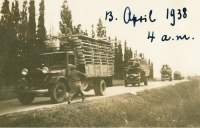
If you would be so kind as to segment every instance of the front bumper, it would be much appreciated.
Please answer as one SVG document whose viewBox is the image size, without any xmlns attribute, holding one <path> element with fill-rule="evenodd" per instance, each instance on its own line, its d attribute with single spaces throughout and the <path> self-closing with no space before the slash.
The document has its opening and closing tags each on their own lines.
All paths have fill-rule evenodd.
<svg viewBox="0 0 200 128">
<path fill-rule="evenodd" d="M 134 84 L 139 82 L 140 81 L 140 77 L 130 77 L 125 79 L 125 83 L 130 84 Z"/>
<path fill-rule="evenodd" d="M 168 75 L 162 75 L 162 77 L 161 75 L 162 79 L 170 79 L 170 76 Z"/>
</svg>

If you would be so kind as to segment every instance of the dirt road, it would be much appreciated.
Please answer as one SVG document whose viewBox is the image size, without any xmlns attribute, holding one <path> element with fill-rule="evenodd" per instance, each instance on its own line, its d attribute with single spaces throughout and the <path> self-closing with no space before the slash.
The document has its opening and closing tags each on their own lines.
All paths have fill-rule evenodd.
<svg viewBox="0 0 200 128">
<path fill-rule="evenodd" d="M 92 90 L 88 92 L 85 92 L 86 98 L 87 98 L 86 103 L 87 101 L 87 100 L 91 100 L 99 98 L 103 98 L 107 97 L 121 94 L 126 93 L 133 93 L 141 91 L 147 89 L 157 88 L 166 86 L 170 85 L 174 85 L 177 83 L 182 82 L 187 80 L 177 80 L 175 81 L 170 81 L 172 82 L 167 81 L 163 82 L 150 82 L 149 81 L 148 86 L 143 86 L 143 83 L 139 88 L 138 86 L 134 86 L 134 87 L 130 85 L 127 87 L 122 86 L 112 87 L 106 89 L 106 95 L 104 96 L 96 96 L 94 95 L 94 91 Z M 59 104 L 51 104 L 50 98 L 48 97 L 36 97 L 33 103 L 29 105 L 24 105 L 20 104 L 18 100 L 16 99 L 5 101 L 0 102 L 0 116 L 3 115 L 18 112 L 32 110 L 45 107 L 51 107 L 57 105 L 61 105 Z M 72 101 L 72 105 L 75 102 L 79 102 L 81 101 L 80 98 L 77 98 Z M 61 104 L 67 104 L 66 100 L 64 103 Z"/>
</svg>

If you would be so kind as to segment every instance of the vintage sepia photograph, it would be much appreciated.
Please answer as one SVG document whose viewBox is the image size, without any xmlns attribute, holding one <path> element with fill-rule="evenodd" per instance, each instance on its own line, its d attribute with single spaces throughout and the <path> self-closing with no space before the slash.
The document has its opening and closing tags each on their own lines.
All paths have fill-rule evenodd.
<svg viewBox="0 0 200 128">
<path fill-rule="evenodd" d="M 200 17 L 200 0 L 195 0 L 191 1 L 187 0 L 92 0 L 0 0 L 0 127 L 200 127 L 200 35 Z"/>
</svg>

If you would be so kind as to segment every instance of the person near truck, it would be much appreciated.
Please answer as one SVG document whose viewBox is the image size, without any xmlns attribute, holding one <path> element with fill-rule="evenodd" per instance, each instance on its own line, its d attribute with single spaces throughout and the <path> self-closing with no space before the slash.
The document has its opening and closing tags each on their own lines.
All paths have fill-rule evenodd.
<svg viewBox="0 0 200 128">
<path fill-rule="evenodd" d="M 81 28 L 82 25 L 80 23 L 77 27 L 76 32 L 75 30 L 75 34 L 83 34 L 83 32 Z"/>
<path fill-rule="evenodd" d="M 73 96 L 78 92 L 79 93 L 80 93 L 82 98 L 82 102 L 84 102 L 85 98 L 81 85 L 81 76 L 88 77 L 88 75 L 79 71 L 76 70 L 76 66 L 75 65 L 71 65 L 70 68 L 71 72 L 70 70 L 69 77 L 68 75 L 71 85 L 71 89 L 69 93 L 68 100 L 68 104 L 70 104 Z"/>
<path fill-rule="evenodd" d="M 67 24 L 63 24 L 63 25 L 65 36 L 73 34 L 72 33 L 72 30 L 71 32 L 70 28 L 67 27 Z"/>
</svg>

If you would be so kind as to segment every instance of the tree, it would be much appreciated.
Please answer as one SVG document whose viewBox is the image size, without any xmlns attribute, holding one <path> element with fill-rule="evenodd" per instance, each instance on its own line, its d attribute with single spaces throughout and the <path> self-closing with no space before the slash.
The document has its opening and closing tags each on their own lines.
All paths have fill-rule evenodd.
<svg viewBox="0 0 200 128">
<path fill-rule="evenodd" d="M 29 14 L 28 29 L 27 27 L 28 31 L 28 38 L 27 36 L 28 40 L 27 53 L 27 60 L 28 58 L 27 62 L 28 64 L 26 65 L 31 66 L 28 68 L 34 68 L 35 65 L 36 67 L 36 61 L 35 61 L 38 54 L 38 44 L 36 44 L 36 28 L 35 13 L 35 2 L 34 0 L 30 0 L 29 5 Z"/>
<path fill-rule="evenodd" d="M 114 69 L 114 75 L 115 79 L 123 79 L 123 68 L 124 70 L 123 66 L 124 68 L 123 63 L 123 57 L 121 43 L 119 40 L 118 42 L 116 36 L 115 38 L 115 54 Z"/>
<path fill-rule="evenodd" d="M 64 33 L 65 35 L 64 28 L 63 24 L 66 24 L 68 28 L 72 31 L 73 30 L 72 21 L 72 17 L 71 10 L 69 10 L 69 7 L 67 5 L 67 0 L 64 0 L 63 5 L 61 7 L 62 9 L 60 14 L 62 22 L 59 23 L 60 29 L 63 35 Z"/>
<path fill-rule="evenodd" d="M 127 43 L 125 39 L 124 48 L 124 67 L 128 67 L 128 60 L 133 57 L 133 51 L 132 53 L 131 47 L 130 49 L 127 45 Z"/>
<path fill-rule="evenodd" d="M 28 46 L 28 23 L 27 10 L 28 10 L 27 6 L 27 2 L 28 1 L 24 0 L 22 7 L 22 11 L 20 13 L 21 18 L 20 19 L 18 26 L 19 26 L 18 29 L 18 37 L 20 57 L 19 60 L 20 64 L 18 65 L 20 65 L 20 69 L 22 69 L 23 65 L 23 64 L 27 62 Z"/>
<path fill-rule="evenodd" d="M 16 0 L 15 3 L 14 11 L 14 15 L 13 20 L 14 20 L 16 29 L 17 29 L 17 25 L 20 19 L 19 6 L 18 0 Z"/>
<path fill-rule="evenodd" d="M 95 33 L 93 29 L 93 24 L 92 27 L 92 38 L 96 37 L 95 36 Z"/>
<path fill-rule="evenodd" d="M 37 33 L 38 44 L 39 42 L 38 47 L 39 51 L 43 51 L 45 46 L 44 41 L 46 36 L 46 32 L 44 20 L 44 12 L 45 8 L 44 4 L 44 0 L 41 0 L 40 7 L 39 9 L 40 15 L 38 19 L 38 24 L 37 28 L 38 26 Z"/>
<path fill-rule="evenodd" d="M 121 41 L 118 46 L 119 51 L 118 49 L 119 52 L 118 53 L 119 61 L 118 59 L 119 69 L 119 78 L 122 79 L 123 79 L 124 70 L 122 69 L 124 69 L 123 60 L 123 53 L 122 52 Z"/>
<path fill-rule="evenodd" d="M 153 79 L 154 79 L 154 73 L 153 62 L 151 62 L 150 74 L 150 78 Z"/>
<path fill-rule="evenodd" d="M 103 23 L 100 17 L 99 20 L 99 21 L 97 25 L 97 32 L 96 30 L 97 34 L 97 37 L 106 37 L 106 31 L 104 26 L 103 28 Z"/>
<path fill-rule="evenodd" d="M 128 59 L 132 58 L 133 57 L 133 53 L 131 48 L 130 46 L 129 53 Z"/>
<path fill-rule="evenodd" d="M 127 67 L 128 65 L 128 49 L 126 40 L 125 39 L 124 46 L 124 67 Z"/>
<path fill-rule="evenodd" d="M 4 76 L 3 80 L 5 80 L 5 78 L 9 73 L 8 71 L 9 65 L 7 65 L 9 60 L 8 58 L 10 50 L 11 50 L 11 46 L 12 42 L 9 34 L 11 33 L 11 27 L 10 29 L 11 23 L 11 13 L 9 7 L 9 2 L 8 0 L 4 0 L 1 11 L 2 14 L 1 19 L 1 28 L 0 43 L 0 47 L 1 69 L 1 73 L 3 78 Z M 3 83 L 5 82 L 3 81 L 2 81 Z"/>
<path fill-rule="evenodd" d="M 28 27 L 29 33 L 30 35 L 29 34 L 30 38 L 35 38 L 36 29 L 35 14 L 35 1 L 34 0 L 30 0 L 29 5 L 30 3 L 29 10 L 29 18 Z"/>
</svg>

